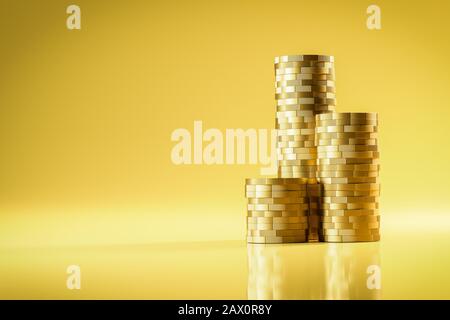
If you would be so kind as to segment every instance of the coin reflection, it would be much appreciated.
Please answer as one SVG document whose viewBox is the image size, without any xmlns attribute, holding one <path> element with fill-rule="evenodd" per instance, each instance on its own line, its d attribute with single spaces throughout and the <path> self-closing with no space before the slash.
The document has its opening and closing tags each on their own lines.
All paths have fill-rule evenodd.
<svg viewBox="0 0 450 320">
<path fill-rule="evenodd" d="M 255 300 L 265 299 L 269 300 L 276 299 L 381 299 L 381 290 L 376 284 L 380 279 L 373 272 L 380 269 L 379 243 L 316 243 L 314 244 L 283 244 L 277 245 L 247 244 L 248 260 L 248 299 Z"/>
<path fill-rule="evenodd" d="M 379 243 L 329 243 L 324 261 L 326 277 L 326 299 L 381 299 L 381 270 L 379 248 Z M 377 286 L 375 282 L 380 282 Z"/>
</svg>

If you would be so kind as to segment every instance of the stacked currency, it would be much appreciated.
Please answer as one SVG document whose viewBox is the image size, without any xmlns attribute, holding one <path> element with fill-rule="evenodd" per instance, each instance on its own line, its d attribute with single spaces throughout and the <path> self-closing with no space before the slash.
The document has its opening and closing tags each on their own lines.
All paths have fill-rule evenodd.
<svg viewBox="0 0 450 320">
<path fill-rule="evenodd" d="M 334 57 L 322 55 L 291 55 L 275 57 L 275 67 L 276 81 L 275 88 L 276 92 L 275 97 L 277 101 L 276 123 L 277 135 L 278 176 L 284 178 L 301 178 L 308 183 L 316 183 L 316 168 L 317 150 L 314 143 L 315 127 L 315 115 L 321 113 L 335 110 L 336 101 L 335 97 L 334 70 Z"/>
<path fill-rule="evenodd" d="M 333 112 L 316 116 L 316 135 L 318 174 L 318 178 L 321 185 L 321 240 L 329 242 L 343 242 L 376 241 L 380 239 L 379 229 L 380 225 L 379 206 L 378 202 L 380 190 L 379 177 L 379 155 L 377 141 L 378 121 L 376 113 L 342 113 Z"/>
<path fill-rule="evenodd" d="M 246 196 L 248 200 L 247 209 L 247 242 L 252 243 L 274 243 L 307 242 L 309 206 L 309 200 L 307 192 L 307 186 L 303 183 L 301 179 L 291 178 L 260 178 L 258 179 L 246 179 Z"/>
</svg>

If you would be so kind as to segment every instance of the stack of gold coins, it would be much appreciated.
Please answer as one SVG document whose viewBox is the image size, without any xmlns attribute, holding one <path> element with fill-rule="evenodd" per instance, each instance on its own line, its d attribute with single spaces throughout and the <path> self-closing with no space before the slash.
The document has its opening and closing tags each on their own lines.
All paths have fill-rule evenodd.
<svg viewBox="0 0 450 320">
<path fill-rule="evenodd" d="M 303 183 L 301 179 L 291 178 L 261 178 L 257 179 L 246 179 L 246 196 L 248 200 L 247 217 L 247 241 L 250 243 L 277 243 L 300 242 L 306 242 L 307 240 L 309 205 L 309 199 L 307 193 L 307 186 Z"/>
<path fill-rule="evenodd" d="M 316 168 L 317 151 L 314 144 L 315 115 L 319 113 L 333 111 L 336 105 L 335 92 L 334 57 L 322 55 L 290 55 L 275 57 L 276 89 L 277 110 L 276 115 L 276 127 L 278 134 L 277 146 L 278 164 L 278 176 L 284 178 L 302 178 L 309 183 L 316 183 Z"/>
<path fill-rule="evenodd" d="M 321 231 L 321 237 L 324 241 L 337 242 L 378 241 L 380 237 L 379 228 L 380 224 L 379 207 L 378 202 L 380 189 L 379 180 L 379 155 L 377 141 L 378 121 L 376 113 L 332 113 L 316 115 L 316 142 L 318 153 L 318 178 L 322 188 L 321 201 L 322 226 Z"/>
</svg>

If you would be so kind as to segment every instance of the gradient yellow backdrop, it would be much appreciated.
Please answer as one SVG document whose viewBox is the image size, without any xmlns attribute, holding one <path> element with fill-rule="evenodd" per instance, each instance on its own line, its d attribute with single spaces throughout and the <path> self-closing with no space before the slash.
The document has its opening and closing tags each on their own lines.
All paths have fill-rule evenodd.
<svg viewBox="0 0 450 320">
<path fill-rule="evenodd" d="M 384 230 L 417 230 L 449 227 L 450 155 L 447 141 L 450 134 L 450 61 L 449 24 L 450 1 L 374 1 L 381 7 L 382 30 L 371 31 L 366 28 L 366 9 L 372 1 L 197 1 L 0 1 L 0 8 L 0 247 L 144 243 L 168 241 L 225 240 L 244 239 L 245 225 L 244 178 L 259 175 L 259 165 L 176 166 L 171 161 L 171 132 L 179 127 L 193 130 L 193 120 L 202 120 L 205 128 L 273 128 L 274 122 L 273 57 L 280 54 L 319 53 L 336 55 L 338 111 L 370 111 L 379 112 L 382 192 L 381 203 Z M 67 30 L 65 8 L 73 2 L 81 7 L 82 30 Z"/>
</svg>

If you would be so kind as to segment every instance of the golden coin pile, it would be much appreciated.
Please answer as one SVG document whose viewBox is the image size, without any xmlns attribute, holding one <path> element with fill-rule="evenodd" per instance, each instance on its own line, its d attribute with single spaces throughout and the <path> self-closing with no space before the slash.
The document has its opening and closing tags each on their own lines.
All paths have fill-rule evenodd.
<svg viewBox="0 0 450 320">
<path fill-rule="evenodd" d="M 315 115 L 322 112 L 328 112 L 336 109 L 335 90 L 334 57 L 323 55 L 290 55 L 288 56 L 280 56 L 275 58 L 275 71 L 276 81 L 275 85 L 277 106 L 276 118 L 278 167 L 278 176 L 284 178 L 303 178 L 305 182 L 316 183 L 316 168 L 317 151 L 314 144 L 315 126 Z"/>
<path fill-rule="evenodd" d="M 336 100 L 335 93 L 334 57 L 322 55 L 292 55 L 275 57 L 276 91 L 277 110 L 276 115 L 278 170 L 278 178 L 246 179 L 246 195 L 248 199 L 247 218 L 247 240 L 251 243 L 277 243 L 315 241 L 340 242 L 375 241 L 380 240 L 378 201 L 380 189 L 378 178 L 379 166 L 379 158 L 377 142 L 377 113 L 335 113 Z"/>
<path fill-rule="evenodd" d="M 245 192 L 248 200 L 247 209 L 247 241 L 250 243 L 274 243 L 307 242 L 309 206 L 309 200 L 307 192 L 307 186 L 301 179 L 291 178 L 260 178 L 258 179 L 246 179 L 246 188 Z"/>
<path fill-rule="evenodd" d="M 378 203 L 380 190 L 379 177 L 379 155 L 377 141 L 378 121 L 376 113 L 342 113 L 332 112 L 316 116 L 316 141 L 318 156 L 318 178 L 322 189 L 320 201 L 321 209 L 321 225 L 320 236 L 322 241 L 334 242 L 378 241 L 380 237 L 379 229 L 380 223 L 379 208 Z"/>
</svg>

